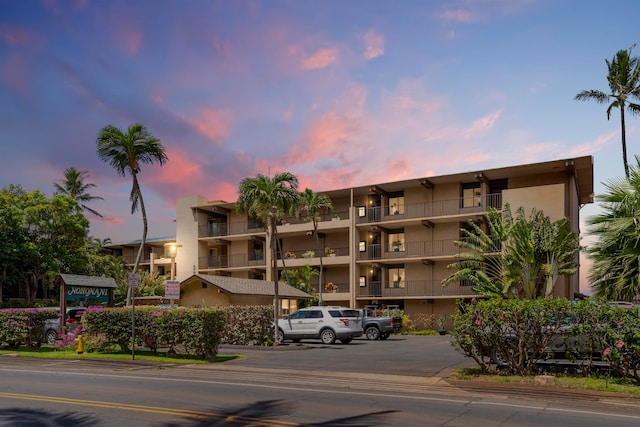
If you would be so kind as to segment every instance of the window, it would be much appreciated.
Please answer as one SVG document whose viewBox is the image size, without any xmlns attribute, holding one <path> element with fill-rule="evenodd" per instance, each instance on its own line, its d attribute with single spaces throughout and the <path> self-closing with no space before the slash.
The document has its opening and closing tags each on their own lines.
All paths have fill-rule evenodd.
<svg viewBox="0 0 640 427">
<path fill-rule="evenodd" d="M 403 192 L 399 192 L 395 193 L 389 193 L 389 210 L 388 215 L 400 215 L 405 213 L 405 204 Z"/>
<path fill-rule="evenodd" d="M 480 182 L 474 182 L 470 183 L 462 183 L 462 193 L 461 208 L 467 208 L 481 206 L 481 189 Z"/>
<path fill-rule="evenodd" d="M 397 232 L 395 233 L 390 233 L 388 236 L 389 241 L 388 242 L 388 246 L 390 251 L 397 252 L 405 252 L 405 239 L 404 232 Z"/>
<path fill-rule="evenodd" d="M 389 274 L 389 281 L 390 287 L 395 288 L 405 288 L 405 283 L 404 276 L 405 270 L 402 266 L 397 268 L 391 268 L 388 270 Z"/>
</svg>

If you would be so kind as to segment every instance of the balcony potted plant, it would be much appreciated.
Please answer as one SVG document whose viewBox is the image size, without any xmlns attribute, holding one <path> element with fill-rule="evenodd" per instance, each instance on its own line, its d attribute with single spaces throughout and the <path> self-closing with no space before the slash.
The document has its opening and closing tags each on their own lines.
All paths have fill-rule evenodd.
<svg viewBox="0 0 640 427">
<path fill-rule="evenodd" d="M 326 248 L 325 249 L 325 254 L 330 257 L 334 257 L 335 255 L 335 251 L 332 249 L 328 247 Z"/>
<path fill-rule="evenodd" d="M 339 215 L 338 214 L 334 214 L 332 220 L 335 221 L 339 221 L 341 219 Z"/>
<path fill-rule="evenodd" d="M 402 241 L 398 240 L 392 242 L 393 250 L 395 252 L 399 252 L 400 250 L 401 244 L 402 246 Z"/>
<path fill-rule="evenodd" d="M 308 250 L 304 252 L 303 255 L 304 258 L 313 258 L 315 256 L 315 252 L 311 250 Z"/>
<path fill-rule="evenodd" d="M 296 258 L 296 254 L 294 252 L 290 251 L 286 251 L 284 255 L 285 258 Z"/>
<path fill-rule="evenodd" d="M 325 290 L 329 292 L 335 293 L 338 289 L 338 285 L 337 285 L 332 282 L 328 282 L 325 286 Z"/>
</svg>

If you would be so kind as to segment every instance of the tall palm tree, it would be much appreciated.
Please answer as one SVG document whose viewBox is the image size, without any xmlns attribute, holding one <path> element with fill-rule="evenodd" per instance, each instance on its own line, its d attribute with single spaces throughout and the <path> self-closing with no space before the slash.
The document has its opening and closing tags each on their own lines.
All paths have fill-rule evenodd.
<svg viewBox="0 0 640 427">
<path fill-rule="evenodd" d="M 280 220 L 286 216 L 292 214 L 297 205 L 298 193 L 298 180 L 296 176 L 288 172 L 277 173 L 273 178 L 260 174 L 253 178 L 246 178 L 241 181 L 238 192 L 239 196 L 236 202 L 236 210 L 242 214 L 246 213 L 249 217 L 260 220 L 264 225 L 270 247 L 272 263 L 272 276 L 274 284 L 274 337 L 274 344 L 279 345 L 277 324 L 280 310 L 278 282 L 278 272 L 276 247 L 277 243 L 277 226 Z"/>
<path fill-rule="evenodd" d="M 636 156 L 637 165 L 630 170 L 630 175 L 628 179 L 615 179 L 604 183 L 606 190 L 605 194 L 597 196 L 597 200 L 601 202 L 602 213 L 587 219 L 591 228 L 590 233 L 598 237 L 597 241 L 588 248 L 588 253 L 593 262 L 589 277 L 592 289 L 596 296 L 611 300 L 634 301 L 640 294 L 640 220 L 640 157 Z"/>
<path fill-rule="evenodd" d="M 316 242 L 316 248 L 319 254 L 320 263 L 319 280 L 319 306 L 323 303 L 322 297 L 323 279 L 323 250 L 320 245 L 320 240 L 318 232 L 318 223 L 321 219 L 320 214 L 329 211 L 333 209 L 332 201 L 328 196 L 316 193 L 307 188 L 300 194 L 299 201 L 299 205 L 297 208 L 297 215 L 311 221 L 313 225 L 314 234 Z"/>
<path fill-rule="evenodd" d="M 56 189 L 56 194 L 61 194 L 69 196 L 76 201 L 82 210 L 90 213 L 100 218 L 104 217 L 99 213 L 86 205 L 85 203 L 95 200 L 103 200 L 103 197 L 93 196 L 87 192 L 88 190 L 97 186 L 92 183 L 85 183 L 85 179 L 89 176 L 89 171 L 79 171 L 73 167 L 69 167 L 64 172 L 65 178 L 53 183 Z"/>
<path fill-rule="evenodd" d="M 629 101 L 632 99 L 640 99 L 640 59 L 637 57 L 632 57 L 631 52 L 635 44 L 628 49 L 618 51 L 611 61 L 605 59 L 608 69 L 607 79 L 611 93 L 604 92 L 599 90 L 585 90 L 580 92 L 575 96 L 574 100 L 583 101 L 595 101 L 601 104 L 610 103 L 607 109 L 607 119 L 610 119 L 612 109 L 617 107 L 620 111 L 622 144 L 623 160 L 626 178 L 629 178 L 629 169 L 627 159 L 625 119 L 625 107 L 632 114 L 640 114 L 640 105 Z"/>
<path fill-rule="evenodd" d="M 141 189 L 137 177 L 141 170 L 141 165 L 157 163 L 162 166 L 168 159 L 164 148 L 159 139 L 151 135 L 143 124 L 136 123 L 128 128 L 126 133 L 112 125 L 108 125 L 101 129 L 97 138 L 97 153 L 99 158 L 110 165 L 120 175 L 124 177 L 128 172 L 132 178 L 132 187 L 130 196 L 132 214 L 140 207 L 143 221 L 143 234 L 132 273 L 136 273 L 140 262 L 147 236 L 147 218 Z M 129 295 L 127 303 L 131 302 Z"/>
</svg>

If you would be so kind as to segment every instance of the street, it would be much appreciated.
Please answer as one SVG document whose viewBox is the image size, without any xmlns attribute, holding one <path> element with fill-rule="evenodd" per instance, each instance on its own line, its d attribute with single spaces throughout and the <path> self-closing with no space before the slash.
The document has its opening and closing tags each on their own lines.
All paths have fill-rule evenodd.
<svg viewBox="0 0 640 427">
<path fill-rule="evenodd" d="M 586 399 L 505 396 L 483 392 L 468 392 L 452 386 L 438 376 L 406 373 L 410 366 L 385 372 L 386 356 L 378 356 L 370 351 L 386 349 L 400 360 L 426 344 L 434 351 L 442 351 L 438 345 L 447 341 L 439 337 L 409 337 L 395 341 L 354 341 L 357 345 L 327 347 L 313 343 L 301 348 L 247 351 L 247 357 L 229 362 L 203 365 L 167 365 L 146 363 L 141 361 L 49 360 L 0 356 L 0 426 L 147 426 L 152 427 L 187 426 L 297 426 L 523 426 L 554 425 L 587 427 L 604 425 L 635 426 L 640 423 L 640 411 L 637 406 Z M 442 358 L 427 369 L 443 371 L 445 365 L 463 363 L 448 346 L 449 364 Z M 361 368 L 353 371 L 341 369 L 355 358 Z M 429 359 L 429 351 L 423 351 L 423 357 Z M 322 365 L 310 368 L 321 360 Z M 271 358 L 273 366 L 266 366 Z M 228 353 L 226 346 L 221 352 Z"/>
</svg>

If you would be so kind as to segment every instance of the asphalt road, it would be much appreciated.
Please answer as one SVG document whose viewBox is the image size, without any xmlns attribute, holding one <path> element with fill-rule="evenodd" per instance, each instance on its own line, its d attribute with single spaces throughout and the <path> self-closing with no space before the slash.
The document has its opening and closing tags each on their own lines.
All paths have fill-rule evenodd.
<svg viewBox="0 0 640 427">
<path fill-rule="evenodd" d="M 227 363 L 249 367 L 266 368 L 371 373 L 430 377 L 437 376 L 444 376 L 455 368 L 476 366 L 474 361 L 465 357 L 453 348 L 450 336 L 425 336 L 393 335 L 386 340 L 370 341 L 364 338 L 356 339 L 349 344 L 342 344 L 324 345 L 320 341 L 306 340 L 298 344 L 287 341 L 282 347 L 257 349 L 251 347 L 223 346 L 219 349 L 220 354 L 241 353 L 248 357 Z"/>
</svg>

